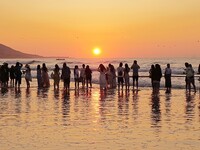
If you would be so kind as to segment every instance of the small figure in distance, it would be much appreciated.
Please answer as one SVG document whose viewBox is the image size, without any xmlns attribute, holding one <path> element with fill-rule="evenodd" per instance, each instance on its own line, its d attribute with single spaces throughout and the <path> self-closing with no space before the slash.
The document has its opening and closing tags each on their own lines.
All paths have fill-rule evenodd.
<svg viewBox="0 0 200 150">
<path fill-rule="evenodd" d="M 129 90 L 130 84 L 129 79 L 129 75 L 130 69 L 127 63 L 126 62 L 124 72 L 125 86 L 126 90 Z"/>
<path fill-rule="evenodd" d="M 162 75 L 162 71 L 160 66 L 161 65 L 157 64 L 156 63 L 155 68 L 152 73 L 153 86 L 154 88 L 153 89 L 153 93 L 157 95 L 159 92 L 160 87 L 160 83 Z"/>
<path fill-rule="evenodd" d="M 134 62 L 132 66 L 131 65 L 131 69 L 133 69 L 133 89 L 134 91 L 135 83 L 136 81 L 136 87 L 138 91 L 138 80 L 139 74 L 138 74 L 140 67 L 137 63 L 137 62 L 135 59 Z"/>
<path fill-rule="evenodd" d="M 62 73 L 61 76 L 62 81 L 63 79 L 64 85 L 64 91 L 65 89 L 68 93 L 69 92 L 70 86 L 70 78 L 71 72 L 70 68 L 65 64 L 67 63 L 63 63 Z"/>
<path fill-rule="evenodd" d="M 190 77 L 191 83 L 193 86 L 194 92 L 196 93 L 195 79 L 194 74 L 195 72 L 192 66 L 192 64 L 189 64 L 189 68 L 190 67 L 192 72 L 192 76 Z"/>
<path fill-rule="evenodd" d="M 122 88 L 123 91 L 123 87 L 124 79 L 123 81 L 124 74 L 124 70 L 123 66 L 122 68 L 123 64 L 121 61 L 118 68 L 117 67 L 118 79 L 118 90 L 120 90 L 120 84 Z"/>
<path fill-rule="evenodd" d="M 37 65 L 37 78 L 38 88 L 41 88 L 42 86 L 42 73 L 40 65 Z"/>
<path fill-rule="evenodd" d="M 77 65 L 75 65 L 74 70 L 74 77 L 75 85 L 75 89 L 77 89 L 78 88 L 79 90 L 79 78 L 80 80 L 79 75 L 79 69 Z"/>
<path fill-rule="evenodd" d="M 99 80 L 100 86 L 100 90 L 106 90 L 107 87 L 106 82 L 106 77 L 105 72 L 106 74 L 106 69 L 104 65 L 102 64 L 100 64 L 98 68 L 98 70 L 100 73 Z"/>
<path fill-rule="evenodd" d="M 59 89 L 60 77 L 60 69 L 58 65 L 56 64 L 52 74 L 51 75 L 51 76 L 54 81 L 54 89 L 57 89 L 55 88 Z"/>
<path fill-rule="evenodd" d="M 185 68 L 186 77 L 185 82 L 186 80 L 186 92 L 188 88 L 190 94 L 191 91 L 191 84 L 192 84 L 194 88 L 194 92 L 196 92 L 196 87 L 194 83 L 194 71 L 191 64 L 185 63 L 186 70 Z"/>
<path fill-rule="evenodd" d="M 19 86 L 17 87 L 20 88 L 22 75 L 21 69 L 23 65 L 21 63 L 17 62 L 16 61 L 15 70 L 15 87 Z"/>
<path fill-rule="evenodd" d="M 26 69 L 24 73 L 25 73 L 25 77 L 27 88 L 30 88 L 30 82 L 32 81 L 31 70 L 29 65 L 27 63 L 25 66 Z"/>
<path fill-rule="evenodd" d="M 200 74 L 200 63 L 198 69 L 198 74 Z M 200 76 L 198 80 L 200 81 Z"/>
<path fill-rule="evenodd" d="M 171 76 L 172 70 L 171 72 L 170 64 L 167 64 L 167 68 L 165 69 L 164 78 L 165 76 L 165 81 L 166 93 L 170 93 L 171 91 Z"/>
<path fill-rule="evenodd" d="M 82 68 L 80 70 L 80 80 L 82 83 L 82 87 L 85 87 L 86 73 L 85 74 L 86 67 L 85 69 L 85 64 L 82 64 Z"/>
<path fill-rule="evenodd" d="M 50 87 L 50 83 L 49 79 L 48 70 L 45 63 L 43 63 L 42 66 L 42 87 L 46 88 Z"/>
<path fill-rule="evenodd" d="M 149 72 L 149 76 L 151 79 L 151 84 L 153 89 L 154 89 L 153 78 L 152 79 L 152 74 L 155 68 L 156 67 L 152 64 L 150 69 Z"/>
<path fill-rule="evenodd" d="M 88 89 L 88 84 L 90 84 L 90 89 L 92 86 L 92 71 L 89 66 L 90 65 L 87 65 L 85 70 L 86 80 L 86 85 Z"/>
<path fill-rule="evenodd" d="M 15 75 L 15 68 L 13 64 L 10 69 L 10 83 L 11 87 L 14 87 Z"/>
</svg>

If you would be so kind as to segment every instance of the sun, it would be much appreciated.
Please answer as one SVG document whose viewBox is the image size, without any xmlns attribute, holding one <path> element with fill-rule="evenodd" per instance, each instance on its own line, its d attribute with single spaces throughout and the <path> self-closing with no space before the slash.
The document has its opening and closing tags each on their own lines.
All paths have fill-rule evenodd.
<svg viewBox="0 0 200 150">
<path fill-rule="evenodd" d="M 99 55 L 101 52 L 102 51 L 98 48 L 94 48 L 96 49 L 93 49 L 93 54 L 95 55 Z"/>
</svg>

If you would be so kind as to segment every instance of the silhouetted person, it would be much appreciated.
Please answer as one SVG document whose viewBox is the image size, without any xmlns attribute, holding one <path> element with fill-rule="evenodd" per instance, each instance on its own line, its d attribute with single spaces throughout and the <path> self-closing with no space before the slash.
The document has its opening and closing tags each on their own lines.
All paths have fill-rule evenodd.
<svg viewBox="0 0 200 150">
<path fill-rule="evenodd" d="M 199 63 L 198 70 L 198 74 L 200 74 L 200 65 Z"/>
<path fill-rule="evenodd" d="M 124 72 L 125 86 L 125 88 L 129 90 L 130 85 L 129 76 L 130 69 L 127 63 L 125 65 Z"/>
<path fill-rule="evenodd" d="M 104 65 L 102 64 L 100 64 L 98 68 L 99 73 L 100 71 L 99 81 L 100 85 L 100 89 L 106 90 L 107 88 L 106 81 L 106 77 L 105 72 L 106 74 L 106 69 Z"/>
<path fill-rule="evenodd" d="M 131 65 L 131 69 L 133 69 L 133 90 L 135 86 L 135 81 L 136 83 L 136 87 L 138 90 L 138 80 L 139 74 L 138 74 L 140 67 L 137 63 L 137 62 L 135 59 L 134 62 L 132 66 Z"/>
<path fill-rule="evenodd" d="M 46 87 L 44 88 L 50 87 L 50 83 L 49 79 L 48 70 L 45 63 L 43 63 L 42 66 L 42 87 Z"/>
<path fill-rule="evenodd" d="M 42 87 L 42 73 L 40 65 L 37 65 L 37 78 L 38 88 Z"/>
<path fill-rule="evenodd" d="M 166 93 L 170 93 L 171 89 L 171 76 L 172 70 L 171 72 L 170 64 L 167 64 L 167 68 L 165 69 L 164 78 L 165 76 L 165 81 Z"/>
<path fill-rule="evenodd" d="M 78 88 L 79 90 L 79 78 L 80 80 L 79 73 L 79 69 L 77 65 L 75 65 L 74 72 L 74 77 L 75 85 L 75 89 Z"/>
<path fill-rule="evenodd" d="M 27 63 L 25 66 L 26 70 L 25 71 L 25 78 L 27 86 L 27 88 L 30 88 L 30 81 L 32 81 L 31 70 L 29 65 Z"/>
<path fill-rule="evenodd" d="M 86 76 L 85 69 L 86 71 L 85 64 L 82 64 L 82 68 L 80 70 L 80 80 L 82 83 L 82 87 L 86 86 L 85 85 Z"/>
<path fill-rule="evenodd" d="M 70 68 L 65 64 L 67 63 L 63 63 L 63 66 L 61 76 L 62 81 L 63 79 L 64 85 L 64 89 L 68 91 L 69 91 L 70 85 L 70 77 L 71 73 Z"/>
<path fill-rule="evenodd" d="M 85 70 L 86 80 L 86 84 L 88 89 L 88 85 L 89 83 L 91 88 L 92 86 L 92 71 L 89 67 L 89 65 L 87 65 Z"/>
<path fill-rule="evenodd" d="M 120 89 L 120 84 L 123 90 L 123 86 L 124 80 L 123 81 L 124 74 L 124 70 L 123 66 L 122 68 L 123 64 L 121 61 L 118 68 L 117 67 L 118 81 L 118 89 Z"/>
<path fill-rule="evenodd" d="M 21 83 L 22 74 L 21 69 L 23 65 L 21 63 L 17 62 L 15 68 L 15 87 L 18 87 L 16 86 L 20 87 Z"/>
<path fill-rule="evenodd" d="M 15 76 L 15 67 L 12 65 L 10 69 L 10 84 L 12 88 L 14 86 Z"/>
<path fill-rule="evenodd" d="M 60 77 L 60 69 L 58 65 L 56 64 L 52 74 L 51 75 L 51 76 L 54 81 L 54 89 L 57 89 L 55 88 L 59 89 Z"/>
<path fill-rule="evenodd" d="M 150 69 L 149 72 L 149 77 L 151 78 L 151 82 L 152 88 L 154 88 L 153 83 L 153 81 L 152 74 L 155 68 L 156 67 L 152 64 Z"/>
<path fill-rule="evenodd" d="M 157 94 L 159 93 L 160 85 L 160 81 L 162 76 L 162 72 L 159 64 L 157 64 L 156 63 L 155 68 L 152 73 L 153 87 L 153 91 L 156 95 Z"/>
</svg>

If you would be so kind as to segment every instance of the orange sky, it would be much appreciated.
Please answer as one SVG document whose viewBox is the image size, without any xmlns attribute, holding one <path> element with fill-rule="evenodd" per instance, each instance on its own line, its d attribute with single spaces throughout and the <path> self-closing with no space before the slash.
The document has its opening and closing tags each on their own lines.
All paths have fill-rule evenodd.
<svg viewBox="0 0 200 150">
<path fill-rule="evenodd" d="M 4 44 L 18 50 L 28 53 L 37 54 L 45 56 L 64 56 L 86 58 L 95 57 L 92 53 L 93 48 L 98 47 L 103 51 L 99 57 L 127 57 L 131 58 L 138 57 L 166 57 L 170 56 L 174 57 L 181 56 L 200 56 L 200 0 L 113 0 L 28 0 L 0 0 L 0 7 L 1 11 L 0 16 L 1 21 L 0 26 L 0 43 Z"/>
</svg>

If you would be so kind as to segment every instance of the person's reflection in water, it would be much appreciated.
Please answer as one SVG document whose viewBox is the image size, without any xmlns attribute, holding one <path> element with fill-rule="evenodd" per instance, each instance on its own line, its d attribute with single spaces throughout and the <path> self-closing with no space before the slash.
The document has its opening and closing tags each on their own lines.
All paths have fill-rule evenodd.
<svg viewBox="0 0 200 150">
<path fill-rule="evenodd" d="M 48 98 L 48 94 L 49 88 L 42 88 L 41 93 L 42 91 L 42 98 Z"/>
<path fill-rule="evenodd" d="M 19 87 L 15 87 L 15 100 L 16 98 L 15 103 L 15 112 L 16 114 L 20 114 L 21 112 L 22 107 L 21 102 L 21 88 Z"/>
<path fill-rule="evenodd" d="M 186 105 L 185 109 L 186 119 L 186 123 L 187 123 L 191 122 L 192 124 L 192 119 L 193 119 L 195 115 L 195 110 L 194 112 L 195 105 L 194 101 L 195 93 L 194 95 L 192 94 L 191 96 L 191 93 L 186 92 L 185 97 L 186 95 Z"/>
<path fill-rule="evenodd" d="M 79 89 L 75 89 L 75 93 L 74 91 L 75 97 L 79 97 Z"/>
<path fill-rule="evenodd" d="M 87 87 L 86 91 L 86 95 L 89 99 L 91 96 L 92 91 L 90 87 L 89 90 Z"/>
<path fill-rule="evenodd" d="M 27 87 L 26 90 L 26 113 L 27 115 L 30 111 L 31 107 L 30 102 L 31 104 L 31 91 L 29 87 Z M 29 115 L 26 116 L 29 117 Z"/>
<path fill-rule="evenodd" d="M 171 120 L 171 112 L 170 114 L 171 110 L 171 94 L 170 93 L 166 93 L 165 96 L 166 96 L 165 99 L 165 110 L 166 110 L 165 114 L 167 119 L 165 120 L 168 122 L 172 121 Z"/>
<path fill-rule="evenodd" d="M 107 91 L 105 90 L 101 90 L 100 88 L 99 97 L 99 108 L 100 122 L 104 124 L 106 123 L 106 112 L 107 114 L 105 107 L 106 109 L 106 103 Z"/>
<path fill-rule="evenodd" d="M 1 90 L 2 95 L 5 95 L 8 91 L 8 90 L 7 86 L 3 86 L 2 85 Z"/>
<path fill-rule="evenodd" d="M 154 95 L 156 94 L 152 93 L 151 98 L 151 105 L 152 107 L 151 112 L 152 126 L 153 127 L 158 127 L 156 128 L 161 127 L 159 124 L 161 120 L 161 116 L 160 105 L 160 96 L 158 95 Z"/>
<path fill-rule="evenodd" d="M 123 98 L 124 94 L 124 93 L 123 89 L 119 90 L 118 91 L 118 98 Z"/>
<path fill-rule="evenodd" d="M 58 91 L 61 91 L 57 88 L 54 88 L 54 98 L 58 100 L 59 100 L 59 96 L 60 92 Z"/>
<path fill-rule="evenodd" d="M 15 87 L 15 98 L 19 98 L 21 95 L 21 88 L 19 87 Z"/>
<path fill-rule="evenodd" d="M 133 90 L 132 94 L 132 98 L 133 110 L 133 118 L 135 122 L 138 118 L 138 90 Z"/>
<path fill-rule="evenodd" d="M 69 117 L 70 113 L 70 92 L 69 91 L 67 92 L 63 92 L 65 93 L 63 98 L 62 107 L 62 114 L 63 122 L 63 126 L 67 126 L 71 124 L 69 124 L 70 120 L 69 122 L 70 115 Z"/>
<path fill-rule="evenodd" d="M 70 95 L 70 91 L 68 90 L 63 90 L 62 97 L 62 99 L 69 99 Z"/>
<path fill-rule="evenodd" d="M 26 98 L 29 98 L 30 96 L 30 88 L 28 86 L 26 89 Z"/>
</svg>

